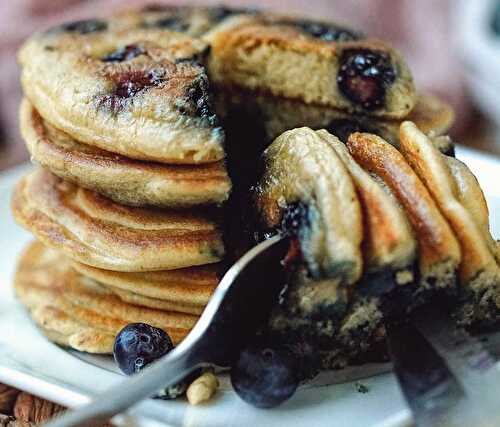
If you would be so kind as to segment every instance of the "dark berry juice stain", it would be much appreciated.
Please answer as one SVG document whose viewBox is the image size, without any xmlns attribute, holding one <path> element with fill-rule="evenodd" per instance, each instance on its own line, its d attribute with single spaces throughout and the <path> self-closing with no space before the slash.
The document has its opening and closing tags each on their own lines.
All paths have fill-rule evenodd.
<svg viewBox="0 0 500 427">
<path fill-rule="evenodd" d="M 184 97 L 177 102 L 177 107 L 179 111 L 182 114 L 202 119 L 206 121 L 211 126 L 218 126 L 218 120 L 213 108 L 208 79 L 205 73 L 199 75 L 189 87 L 186 92 Z"/>
<path fill-rule="evenodd" d="M 298 21 L 290 21 L 284 22 L 284 24 L 293 26 L 313 37 L 324 41 L 339 42 L 358 40 L 364 37 L 361 33 L 335 25 L 305 20 L 300 20 Z"/>
<path fill-rule="evenodd" d="M 136 57 L 146 53 L 143 47 L 137 45 L 128 45 L 120 48 L 113 52 L 105 56 L 101 60 L 104 62 L 121 62 L 128 61 Z"/>
<path fill-rule="evenodd" d="M 158 86 L 164 81 L 163 78 L 164 73 L 159 70 L 145 71 L 143 70 L 135 71 L 122 72 L 112 76 L 113 81 L 115 85 L 112 93 L 104 97 L 102 104 L 108 107 L 113 111 L 116 112 L 120 111 L 128 100 L 139 93 L 152 87 Z"/>
<path fill-rule="evenodd" d="M 326 130 L 337 137 L 343 142 L 346 143 L 350 135 L 355 132 L 365 132 L 372 133 L 377 135 L 381 132 L 373 125 L 367 122 L 366 119 L 359 118 L 354 118 L 350 119 L 337 119 L 333 120 L 326 126 Z"/>
<path fill-rule="evenodd" d="M 73 32 L 77 33 L 84 34 L 92 33 L 107 30 L 107 22 L 101 20 L 93 19 L 85 20 L 76 21 L 64 24 L 57 28 L 61 30 L 67 32 Z"/>
<path fill-rule="evenodd" d="M 337 79 L 337 83 L 340 91 L 352 102 L 361 106 L 366 110 L 373 110 L 382 107 L 385 97 L 386 89 L 396 80 L 396 72 L 388 54 L 365 49 L 351 49 L 344 51 L 340 62 L 341 64 Z"/>
</svg>

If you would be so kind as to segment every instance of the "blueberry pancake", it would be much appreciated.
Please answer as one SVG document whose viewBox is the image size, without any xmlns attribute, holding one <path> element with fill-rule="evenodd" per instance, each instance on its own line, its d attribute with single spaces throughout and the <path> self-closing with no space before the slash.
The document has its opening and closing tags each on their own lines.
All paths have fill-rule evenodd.
<svg viewBox="0 0 500 427">
<path fill-rule="evenodd" d="M 33 319 L 48 338 L 59 344 L 90 353 L 112 353 L 115 335 L 127 324 L 135 322 L 146 322 L 167 331 L 176 344 L 186 336 L 197 321 L 198 316 L 148 308 L 124 302 L 112 293 L 95 282 L 82 276 L 73 270 L 66 258 L 55 251 L 46 247 L 39 242 L 33 242 L 22 255 L 14 279 L 15 292 L 18 298 L 29 310 Z"/>
<path fill-rule="evenodd" d="M 491 236 L 485 237 L 484 232 L 465 205 L 461 202 L 458 188 L 445 156 L 435 149 L 427 137 L 411 122 L 404 122 L 401 126 L 401 150 L 408 162 L 426 185 L 439 207 L 453 229 L 461 247 L 463 261 L 459 267 L 461 290 L 465 293 L 464 298 L 467 302 L 462 310 L 462 322 L 468 324 L 480 321 L 493 323 L 497 320 L 500 306 L 500 270 L 494 254 L 491 250 Z M 485 200 L 482 196 L 479 200 Z"/>
<path fill-rule="evenodd" d="M 403 118 L 414 108 L 417 97 L 410 72 L 398 53 L 383 43 L 337 25 L 279 16 L 265 13 L 230 16 L 203 37 L 211 45 L 211 53 L 208 58 L 210 75 L 214 82 L 225 87 L 241 88 L 302 101 L 309 104 L 316 104 L 353 112 L 389 118 Z"/>
<path fill-rule="evenodd" d="M 22 69 L 21 81 L 26 96 L 45 120 L 78 141 L 135 159 L 171 163 L 197 164 L 218 161 L 224 157 L 224 133 L 212 108 L 211 91 L 205 69 L 199 62 L 207 50 L 207 44 L 180 33 L 165 30 L 127 29 L 112 31 L 105 21 L 102 26 L 83 32 L 64 25 L 31 37 L 20 50 L 19 59 Z"/>
<path fill-rule="evenodd" d="M 100 269 L 83 264 L 75 262 L 72 265 L 74 269 L 84 276 L 95 281 L 116 294 L 124 301 L 147 307 L 194 314 L 201 314 L 219 282 L 219 265 L 210 265 L 180 269 L 138 273 L 120 272 Z"/>
<path fill-rule="evenodd" d="M 306 126 L 315 129 L 325 129 L 345 142 L 350 134 L 354 132 L 367 132 L 376 134 L 397 147 L 399 143 L 399 132 L 400 120 L 390 120 L 358 114 L 354 115 L 341 110 L 322 106 L 306 104 L 300 101 L 287 99 L 280 97 L 258 94 L 246 91 L 227 91 L 219 90 L 216 99 L 217 109 L 227 129 L 235 129 L 234 136 L 238 141 L 243 139 L 246 134 L 249 138 L 260 138 L 270 143 L 283 132 L 290 129 Z M 444 136 L 435 138 L 446 133 L 452 125 L 454 118 L 453 110 L 448 104 L 429 94 L 420 94 L 415 106 L 405 119 L 412 121 L 425 133 L 433 136 L 437 147 L 446 154 L 453 154 L 453 144 L 449 138 Z"/>
<path fill-rule="evenodd" d="M 119 205 L 96 193 L 76 186 L 53 175 L 48 171 L 36 170 L 23 178 L 16 187 L 12 202 L 13 214 L 17 221 L 29 230 L 46 245 L 60 251 L 73 260 L 104 269 L 133 272 L 175 269 L 218 262 L 225 252 L 217 222 L 211 218 L 214 213 L 205 211 L 188 211 L 130 207 Z"/>
<path fill-rule="evenodd" d="M 95 191 L 121 204 L 133 206 L 186 207 L 203 204 L 220 204 L 228 198 L 231 184 L 223 161 L 197 165 L 168 165 L 160 163 L 134 160 L 78 142 L 65 133 L 55 128 L 44 120 L 26 99 L 21 104 L 20 118 L 22 134 L 33 160 L 58 176 L 85 188 Z"/>
<path fill-rule="evenodd" d="M 363 261 L 361 252 L 362 226 L 361 209 L 351 177 L 340 159 L 327 141 L 323 140 L 316 132 L 308 128 L 299 128 L 284 133 L 275 140 L 263 154 L 264 172 L 255 191 L 256 208 L 264 230 L 271 231 L 280 229 L 292 236 L 289 252 L 284 262 L 291 275 L 290 287 L 285 296 L 291 317 L 321 319 L 325 311 L 331 313 L 333 318 L 340 319 L 346 307 L 348 288 L 358 281 L 362 273 Z M 330 328 L 336 328 L 335 319 Z"/>
</svg>

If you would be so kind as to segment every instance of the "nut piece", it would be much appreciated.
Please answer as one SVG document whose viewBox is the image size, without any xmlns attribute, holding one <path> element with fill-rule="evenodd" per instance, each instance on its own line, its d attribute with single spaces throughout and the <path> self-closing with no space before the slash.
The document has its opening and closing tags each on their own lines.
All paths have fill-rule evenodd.
<svg viewBox="0 0 500 427">
<path fill-rule="evenodd" d="M 21 392 L 18 396 L 13 410 L 13 414 L 19 421 L 30 422 L 37 424 L 45 422 L 52 418 L 56 414 L 64 410 L 64 408 L 58 405 L 29 394 L 25 392 Z"/>
<path fill-rule="evenodd" d="M 211 372 L 205 372 L 193 382 L 189 386 L 186 393 L 188 401 L 192 405 L 197 405 L 201 403 L 205 402 L 211 399 L 216 392 L 219 386 L 219 382 L 216 376 Z"/>
</svg>

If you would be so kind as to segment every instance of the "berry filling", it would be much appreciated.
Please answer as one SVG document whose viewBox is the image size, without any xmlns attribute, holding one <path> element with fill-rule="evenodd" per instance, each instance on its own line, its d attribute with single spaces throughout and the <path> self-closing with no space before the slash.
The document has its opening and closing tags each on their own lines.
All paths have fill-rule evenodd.
<svg viewBox="0 0 500 427">
<path fill-rule="evenodd" d="M 142 70 L 141 71 L 134 70 L 125 72 L 113 74 L 111 77 L 114 83 L 114 88 L 112 93 L 103 98 L 102 103 L 113 111 L 118 112 L 125 104 L 128 100 L 141 92 L 153 87 L 159 86 L 164 81 L 163 77 L 163 73 L 159 70 L 146 71 Z"/>
<path fill-rule="evenodd" d="M 341 66 L 337 78 L 337 83 L 340 90 L 350 101 L 361 106 L 367 110 L 373 110 L 381 107 L 384 101 L 387 88 L 396 80 L 396 73 L 388 54 L 364 49 L 352 49 L 344 51 L 340 62 Z"/>
<path fill-rule="evenodd" d="M 358 40 L 364 36 L 362 34 L 342 27 L 304 20 L 305 21 L 288 22 L 285 24 L 294 26 L 313 37 L 324 41 L 341 42 Z"/>
<path fill-rule="evenodd" d="M 131 44 L 133 45 L 129 45 L 122 47 L 111 53 L 102 58 L 102 62 L 119 62 L 128 61 L 138 56 L 146 53 L 144 49 L 140 46 L 135 45 Z"/>
<path fill-rule="evenodd" d="M 74 32 L 82 34 L 92 33 L 94 32 L 103 31 L 107 29 L 107 24 L 105 21 L 94 19 L 90 19 L 88 20 L 82 20 L 64 24 L 59 27 L 62 30 L 68 32 Z"/>
<path fill-rule="evenodd" d="M 187 90 L 184 98 L 178 101 L 177 107 L 182 114 L 200 118 L 207 120 L 210 126 L 217 126 L 218 122 L 217 117 L 214 111 L 210 94 L 208 79 L 205 74 L 201 74 L 197 78 Z"/>
</svg>

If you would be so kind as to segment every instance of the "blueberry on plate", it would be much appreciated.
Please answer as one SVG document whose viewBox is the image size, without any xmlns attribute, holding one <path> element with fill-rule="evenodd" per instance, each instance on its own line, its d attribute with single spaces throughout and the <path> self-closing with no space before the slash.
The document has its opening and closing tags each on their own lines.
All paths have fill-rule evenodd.
<svg viewBox="0 0 500 427">
<path fill-rule="evenodd" d="M 295 359 L 289 352 L 282 348 L 278 348 L 259 346 L 252 346 L 242 351 L 236 364 L 232 367 L 231 374 L 231 383 L 238 396 L 248 403 L 259 408 L 271 408 L 279 405 L 291 397 L 297 389 L 299 381 L 296 374 L 297 370 L 297 363 Z"/>
<path fill-rule="evenodd" d="M 162 330 L 144 323 L 132 323 L 123 328 L 116 337 L 113 351 L 115 360 L 119 367 L 125 374 L 130 375 L 138 372 L 146 366 L 166 354 L 174 348 L 174 346 L 168 334 Z"/>
</svg>

